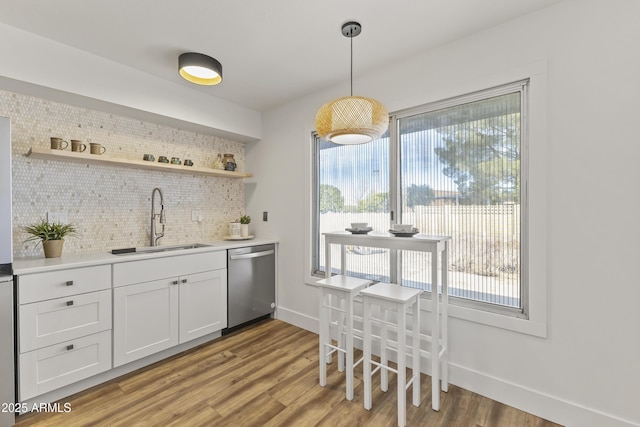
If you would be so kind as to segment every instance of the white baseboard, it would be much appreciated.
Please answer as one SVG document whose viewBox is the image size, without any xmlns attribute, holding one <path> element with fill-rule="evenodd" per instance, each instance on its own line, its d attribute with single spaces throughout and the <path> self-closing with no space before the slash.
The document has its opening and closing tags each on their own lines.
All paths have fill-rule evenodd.
<svg viewBox="0 0 640 427">
<path fill-rule="evenodd" d="M 640 427 L 638 423 L 609 414 L 535 390 L 489 375 L 476 371 L 451 362 L 449 366 L 450 383 L 470 391 L 567 427 Z M 318 334 L 318 319 L 278 306 L 278 319 Z M 422 361 L 423 370 L 427 375 L 430 371 L 430 364 L 426 359 Z M 359 341 L 355 347 L 359 347 Z"/>
<path fill-rule="evenodd" d="M 602 412 L 532 389 L 452 363 L 449 363 L 449 381 L 457 386 L 545 419 L 569 427 L 638 427 L 640 424 Z"/>
<path fill-rule="evenodd" d="M 284 308 L 279 306 L 277 309 L 277 319 L 317 334 L 319 333 L 318 326 L 318 319 L 301 313 Z"/>
</svg>

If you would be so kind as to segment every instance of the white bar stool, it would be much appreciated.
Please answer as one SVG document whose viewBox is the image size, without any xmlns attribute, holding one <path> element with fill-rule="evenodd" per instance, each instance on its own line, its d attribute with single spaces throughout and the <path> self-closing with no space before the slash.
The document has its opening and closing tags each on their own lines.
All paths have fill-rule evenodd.
<svg viewBox="0 0 640 427">
<path fill-rule="evenodd" d="M 362 358 L 354 364 L 353 347 L 353 305 L 354 299 L 360 291 L 372 283 L 372 281 L 343 275 L 337 275 L 317 281 L 320 294 L 319 347 L 319 381 L 321 386 L 326 386 L 326 364 L 330 362 L 333 352 L 338 352 L 338 368 L 340 372 L 346 370 L 346 399 L 352 401 L 354 394 L 354 367 L 361 362 Z M 337 324 L 338 335 L 337 340 L 337 345 L 332 345 L 330 330 L 332 319 L 332 310 L 339 313 Z M 331 297 L 335 297 L 339 305 L 333 306 Z M 344 361 L 346 355 L 346 368 Z"/>
<path fill-rule="evenodd" d="M 379 369 L 381 373 L 381 389 L 386 392 L 388 388 L 388 371 L 395 372 L 397 376 L 397 400 L 398 426 L 404 427 L 406 422 L 406 391 L 412 384 L 413 388 L 413 405 L 417 407 L 420 403 L 420 298 L 421 290 L 387 283 L 378 283 L 360 291 L 364 301 L 363 327 L 364 377 L 364 408 L 370 410 L 372 406 L 372 377 Z M 407 327 L 407 310 L 410 306 L 412 310 L 412 376 L 408 382 L 406 378 L 406 365 L 407 347 L 406 343 Z M 397 328 L 397 370 L 389 367 L 386 354 L 389 349 L 387 333 L 389 328 Z M 372 322 L 380 323 L 380 363 L 372 360 L 371 348 L 372 340 Z M 372 313 L 372 305 L 380 306 L 383 318 L 373 318 Z M 397 315 L 397 323 L 388 322 L 386 311 L 395 311 Z M 371 368 L 372 364 L 377 366 L 372 372 Z"/>
</svg>

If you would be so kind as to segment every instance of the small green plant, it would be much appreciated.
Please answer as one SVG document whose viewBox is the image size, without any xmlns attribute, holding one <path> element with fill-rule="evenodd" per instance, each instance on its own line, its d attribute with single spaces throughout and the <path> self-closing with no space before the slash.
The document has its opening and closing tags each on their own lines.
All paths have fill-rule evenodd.
<svg viewBox="0 0 640 427">
<path fill-rule="evenodd" d="M 73 224 L 50 223 L 46 220 L 42 220 L 38 223 L 35 223 L 22 228 L 23 230 L 32 236 L 24 241 L 40 240 L 41 242 L 52 240 L 62 240 L 67 236 L 75 234 L 77 230 Z"/>
<path fill-rule="evenodd" d="M 251 220 L 250 216 L 246 215 L 244 215 L 240 217 L 239 222 L 242 224 L 248 224 L 252 221 Z"/>
</svg>

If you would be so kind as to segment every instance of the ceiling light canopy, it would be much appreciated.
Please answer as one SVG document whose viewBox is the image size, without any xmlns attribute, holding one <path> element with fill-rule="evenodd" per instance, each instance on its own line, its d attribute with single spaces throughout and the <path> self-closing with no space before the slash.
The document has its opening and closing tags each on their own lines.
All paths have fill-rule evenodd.
<svg viewBox="0 0 640 427">
<path fill-rule="evenodd" d="M 193 83 L 201 85 L 216 85 L 222 82 L 222 64 L 214 58 L 203 54 L 190 52 L 191 53 L 184 53 L 179 56 L 179 74 L 186 80 Z"/>
<path fill-rule="evenodd" d="M 360 144 L 369 142 L 380 137 L 388 128 L 389 117 L 386 108 L 379 102 L 370 98 L 358 96 L 353 96 L 353 38 L 361 33 L 361 25 L 356 22 L 348 22 L 342 25 L 342 34 L 351 39 L 351 96 L 339 98 L 324 105 L 317 111 L 315 123 L 316 130 L 320 137 L 331 141 L 337 144 Z"/>
</svg>

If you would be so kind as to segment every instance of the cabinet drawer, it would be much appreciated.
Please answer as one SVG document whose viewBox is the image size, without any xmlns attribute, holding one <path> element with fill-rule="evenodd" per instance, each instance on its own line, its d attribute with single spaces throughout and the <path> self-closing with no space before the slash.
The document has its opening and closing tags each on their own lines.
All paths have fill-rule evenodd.
<svg viewBox="0 0 640 427">
<path fill-rule="evenodd" d="M 111 287 L 111 265 L 102 265 L 98 266 L 81 268 L 18 276 L 18 304 L 23 304 L 64 297 L 72 295 L 107 289 Z"/>
<path fill-rule="evenodd" d="M 19 355 L 19 400 L 23 401 L 89 377 L 105 371 L 111 368 L 111 332 L 110 330 L 25 353 Z"/>
<path fill-rule="evenodd" d="M 19 322 L 19 352 L 23 353 L 102 331 L 111 329 L 111 289 L 28 304 L 20 305 L 18 310 Z"/>
<path fill-rule="evenodd" d="M 115 287 L 145 282 L 213 270 L 226 268 L 226 251 L 218 251 L 214 252 L 209 252 L 175 256 L 119 263 L 115 264 L 113 268 L 113 283 Z"/>
</svg>

